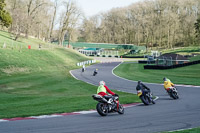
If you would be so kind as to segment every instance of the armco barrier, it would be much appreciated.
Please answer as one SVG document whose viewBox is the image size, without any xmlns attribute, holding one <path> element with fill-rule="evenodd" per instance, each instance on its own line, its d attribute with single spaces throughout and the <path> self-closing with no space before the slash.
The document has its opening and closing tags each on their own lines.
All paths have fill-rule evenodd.
<svg viewBox="0 0 200 133">
<path fill-rule="evenodd" d="M 120 57 L 125 58 L 146 58 L 148 57 L 140 56 L 129 56 L 123 55 Z"/>
<path fill-rule="evenodd" d="M 198 60 L 196 61 L 190 62 L 182 64 L 173 65 L 169 66 L 165 66 L 153 65 L 146 65 L 145 64 L 144 69 L 161 69 L 159 70 L 168 69 L 178 68 L 181 67 L 188 66 L 196 64 L 200 64 L 200 60 Z"/>
<path fill-rule="evenodd" d="M 97 63 L 96 62 L 96 60 L 90 60 L 86 61 L 77 63 L 77 66 L 81 66 L 87 64 Z"/>
<path fill-rule="evenodd" d="M 151 61 L 143 60 L 139 60 L 138 63 L 141 64 L 148 64 L 146 63 L 151 64 L 155 64 L 155 61 Z"/>
</svg>

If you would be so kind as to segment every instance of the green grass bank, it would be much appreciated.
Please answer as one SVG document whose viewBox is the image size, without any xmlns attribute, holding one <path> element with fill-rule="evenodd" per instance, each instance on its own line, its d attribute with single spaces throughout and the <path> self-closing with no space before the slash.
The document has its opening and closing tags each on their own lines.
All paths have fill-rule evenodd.
<svg viewBox="0 0 200 133">
<path fill-rule="evenodd" d="M 189 129 L 177 131 L 169 132 L 161 132 L 164 133 L 199 133 L 200 132 L 200 128 L 192 128 L 194 129 Z"/>
<path fill-rule="evenodd" d="M 166 77 L 170 79 L 173 83 L 177 84 L 196 85 L 200 86 L 200 74 L 199 76 L 200 70 L 200 64 L 190 66 L 179 68 L 172 69 L 166 70 L 156 70 L 144 69 L 144 64 L 132 63 L 124 63 L 122 64 L 114 70 L 114 73 L 119 76 L 127 79 L 136 81 L 141 80 L 144 82 L 155 83 L 163 83 L 163 77 Z"/>
</svg>

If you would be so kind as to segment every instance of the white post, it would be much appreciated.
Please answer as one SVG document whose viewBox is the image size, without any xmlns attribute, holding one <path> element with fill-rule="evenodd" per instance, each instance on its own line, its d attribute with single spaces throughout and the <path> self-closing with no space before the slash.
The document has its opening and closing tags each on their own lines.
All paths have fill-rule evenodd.
<svg viewBox="0 0 200 133">
<path fill-rule="evenodd" d="M 6 48 L 6 43 L 4 42 L 3 48 Z"/>
</svg>

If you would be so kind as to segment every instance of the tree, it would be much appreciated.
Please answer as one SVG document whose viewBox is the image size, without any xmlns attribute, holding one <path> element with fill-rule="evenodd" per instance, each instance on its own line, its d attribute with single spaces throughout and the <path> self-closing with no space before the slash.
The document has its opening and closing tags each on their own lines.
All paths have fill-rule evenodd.
<svg viewBox="0 0 200 133">
<path fill-rule="evenodd" d="M 74 2 L 68 1 L 70 2 L 65 2 L 63 3 L 65 7 L 66 10 L 63 12 L 60 18 L 60 22 L 59 37 L 59 45 L 63 45 L 63 43 L 65 39 L 65 37 L 67 33 L 68 43 L 68 47 L 71 39 L 72 33 L 74 33 L 74 30 L 76 26 L 80 16 L 81 15 L 80 10 L 79 10 Z"/>
<path fill-rule="evenodd" d="M 197 39 L 200 40 L 200 18 L 199 18 L 195 21 L 197 22 L 193 25 L 195 25 L 196 35 Z"/>
<path fill-rule="evenodd" d="M 52 18 L 51 8 L 52 2 L 48 0 L 6 0 L 7 4 L 7 8 L 11 14 L 13 21 L 11 26 L 9 30 L 15 37 L 14 39 L 17 40 L 20 36 L 24 35 L 28 36 L 37 37 L 40 39 L 47 40 L 48 36 L 49 38 L 50 24 L 50 18 Z M 26 12 L 28 11 L 29 13 Z"/>
<path fill-rule="evenodd" d="M 29 0 L 27 4 L 27 17 L 26 32 L 26 37 L 28 37 L 30 28 L 31 28 L 31 25 L 39 10 L 39 9 L 43 7 L 43 5 L 47 4 L 48 3 L 43 0 Z"/>
<path fill-rule="evenodd" d="M 4 9 L 5 5 L 6 7 L 5 0 L 0 0 L 0 25 L 7 27 L 9 27 L 11 25 L 12 21 L 12 19 L 9 13 L 10 12 L 8 12 Z"/>
<path fill-rule="evenodd" d="M 55 0 L 54 3 L 54 11 L 52 20 L 50 29 L 49 38 L 51 41 L 52 39 L 52 35 L 55 22 L 56 15 L 58 6 L 58 0 Z"/>
<path fill-rule="evenodd" d="M 8 4 L 6 4 L 10 7 L 7 9 L 9 9 L 13 20 L 11 26 L 9 30 L 14 36 L 14 40 L 17 40 L 19 38 L 23 31 L 24 28 L 25 30 L 25 22 L 24 20 L 26 19 L 25 15 L 25 11 L 23 7 L 23 2 L 19 0 L 7 0 Z"/>
<path fill-rule="evenodd" d="M 94 42 L 105 43 L 131 44 L 142 45 L 152 44 L 158 48 L 173 48 L 177 44 L 183 44 L 183 46 L 187 46 L 195 44 L 195 29 L 194 24 L 195 20 L 199 17 L 200 7 L 200 0 L 155 0 L 153 1 L 147 0 L 141 2 L 135 3 L 127 7 L 121 8 L 116 8 L 109 11 L 101 15 L 98 26 L 94 27 L 93 24 L 94 24 L 91 18 L 83 23 L 81 35 L 87 41 L 89 40 Z M 196 33 L 200 34 L 200 30 L 196 29 Z M 198 27 L 198 22 L 195 26 Z M 200 37 L 200 35 L 197 36 Z"/>
</svg>

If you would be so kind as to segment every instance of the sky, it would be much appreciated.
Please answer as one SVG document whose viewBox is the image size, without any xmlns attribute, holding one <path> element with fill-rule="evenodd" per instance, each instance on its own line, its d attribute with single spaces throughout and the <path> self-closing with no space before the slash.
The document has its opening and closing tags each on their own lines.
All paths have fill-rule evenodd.
<svg viewBox="0 0 200 133">
<path fill-rule="evenodd" d="M 77 7 L 81 7 L 81 8 L 84 13 L 86 17 L 90 17 L 97 14 L 101 12 L 106 12 L 112 9 L 112 8 L 123 7 L 131 5 L 131 4 L 139 1 L 143 1 L 141 0 L 75 0 L 77 5 L 79 6 Z"/>
</svg>

